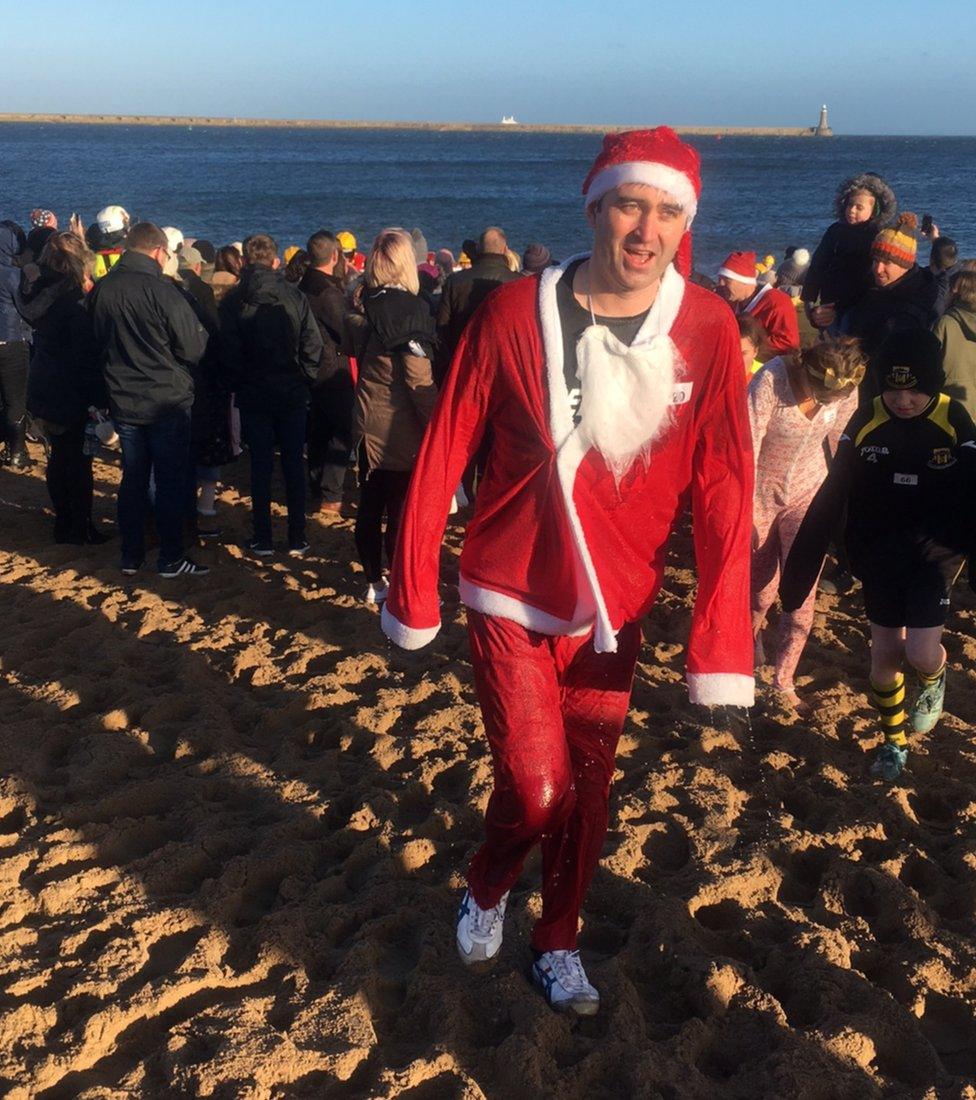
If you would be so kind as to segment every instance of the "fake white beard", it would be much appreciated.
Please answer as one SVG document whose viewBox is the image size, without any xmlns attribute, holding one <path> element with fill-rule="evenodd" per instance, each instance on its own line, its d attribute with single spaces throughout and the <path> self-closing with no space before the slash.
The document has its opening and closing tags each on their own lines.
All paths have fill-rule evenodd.
<svg viewBox="0 0 976 1100">
<path fill-rule="evenodd" d="M 631 347 L 622 343 L 606 326 L 597 324 L 585 329 L 577 344 L 578 373 L 581 383 L 580 421 L 578 429 L 586 444 L 598 450 L 618 484 L 639 455 L 646 461 L 651 443 L 671 425 L 671 405 L 674 388 L 680 372 L 680 356 L 670 336 L 658 335 Z"/>
</svg>

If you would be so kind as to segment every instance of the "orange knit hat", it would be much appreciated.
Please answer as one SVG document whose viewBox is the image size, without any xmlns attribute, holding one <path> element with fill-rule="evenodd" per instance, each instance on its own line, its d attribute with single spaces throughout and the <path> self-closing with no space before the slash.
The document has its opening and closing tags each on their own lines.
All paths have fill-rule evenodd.
<svg viewBox="0 0 976 1100">
<path fill-rule="evenodd" d="M 881 260 L 893 262 L 906 269 L 912 268 L 916 261 L 917 243 L 915 231 L 918 223 L 916 215 L 906 211 L 900 215 L 895 225 L 880 231 L 875 237 L 872 245 L 871 254 L 873 260 Z"/>
</svg>

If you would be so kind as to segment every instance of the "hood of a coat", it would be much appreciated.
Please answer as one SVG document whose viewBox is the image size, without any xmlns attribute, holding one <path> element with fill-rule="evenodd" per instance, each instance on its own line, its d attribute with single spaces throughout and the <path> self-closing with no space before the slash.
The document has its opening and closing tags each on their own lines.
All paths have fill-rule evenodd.
<svg viewBox="0 0 976 1100">
<path fill-rule="evenodd" d="M 35 264 L 30 264 L 23 271 L 20 286 L 16 294 L 16 303 L 19 314 L 35 329 L 56 304 L 66 295 L 83 298 L 83 292 L 73 278 L 47 268 L 40 268 Z"/>
<path fill-rule="evenodd" d="M 262 265 L 247 266 L 242 273 L 239 285 L 240 300 L 250 305 L 266 305 L 281 301 L 284 278 L 278 271 Z"/>
<path fill-rule="evenodd" d="M 5 224 L 0 224 L 0 267 L 17 267 L 16 260 L 22 250 L 23 240 L 12 226 Z"/>
<path fill-rule="evenodd" d="M 883 178 L 874 173 L 864 172 L 845 180 L 838 189 L 835 200 L 835 213 L 838 220 L 843 222 L 845 218 L 845 209 L 849 196 L 859 190 L 866 190 L 875 197 L 877 207 L 869 223 L 874 227 L 875 231 L 892 225 L 897 217 L 898 207 L 893 191 Z"/>
<path fill-rule="evenodd" d="M 379 287 L 366 290 L 362 299 L 363 307 L 371 328 L 382 345 L 389 351 L 393 351 L 413 341 L 419 342 L 428 352 L 433 348 L 435 337 L 435 325 L 427 303 L 422 299 L 402 289 L 390 287 Z"/>
<path fill-rule="evenodd" d="M 315 296 L 331 290 L 337 290 L 344 298 L 345 293 L 342 281 L 334 275 L 330 275 L 313 267 L 309 267 L 299 284 L 299 289 L 307 294 Z"/>
<path fill-rule="evenodd" d="M 955 320 L 967 341 L 976 342 L 976 310 L 967 309 L 959 305 L 952 305 L 946 312 L 945 317 Z"/>
</svg>

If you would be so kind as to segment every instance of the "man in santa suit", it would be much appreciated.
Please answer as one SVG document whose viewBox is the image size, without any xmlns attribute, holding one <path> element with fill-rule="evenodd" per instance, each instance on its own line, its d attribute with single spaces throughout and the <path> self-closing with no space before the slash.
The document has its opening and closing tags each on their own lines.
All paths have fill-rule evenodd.
<svg viewBox="0 0 976 1100">
<path fill-rule="evenodd" d="M 718 273 L 718 293 L 728 301 L 737 314 L 749 313 L 763 326 L 767 336 L 768 352 L 760 357 L 767 359 L 800 347 L 800 340 L 796 309 L 790 296 L 770 285 L 757 286 L 756 267 L 756 254 L 752 252 L 733 252 L 727 257 Z"/>
<path fill-rule="evenodd" d="M 699 582 L 686 661 L 692 703 L 749 707 L 753 701 L 753 653 L 749 606 L 753 468 L 738 331 L 733 316 L 714 295 L 690 283 L 690 227 L 700 194 L 699 155 L 668 128 L 609 134 L 582 188 L 594 251 L 493 291 L 466 328 L 428 428 L 408 494 L 382 622 L 390 639 L 411 650 L 429 643 L 439 631 L 438 564 L 446 518 L 457 481 L 491 424 L 491 448 L 460 562 L 460 593 L 467 610 L 474 676 L 493 759 L 495 787 L 486 812 L 486 840 L 470 863 L 457 925 L 457 944 L 464 963 L 487 965 L 499 954 L 507 897 L 532 847 L 542 848 L 542 914 L 533 931 L 534 977 L 551 1005 L 591 1015 L 600 1003 L 576 950 L 579 911 L 604 842 L 616 746 L 628 708 L 643 618 L 663 582 L 667 536 L 690 499 Z"/>
</svg>

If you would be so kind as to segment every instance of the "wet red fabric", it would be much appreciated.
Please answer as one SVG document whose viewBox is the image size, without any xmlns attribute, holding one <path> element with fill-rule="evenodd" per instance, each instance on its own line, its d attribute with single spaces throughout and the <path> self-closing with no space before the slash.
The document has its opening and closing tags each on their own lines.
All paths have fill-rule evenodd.
<svg viewBox="0 0 976 1100">
<path fill-rule="evenodd" d="M 607 828 L 609 792 L 615 765 L 616 747 L 628 709 L 640 635 L 638 623 L 626 623 L 619 632 L 617 653 L 596 654 L 591 637 L 551 636 L 533 632 L 511 621 L 468 610 L 468 624 L 475 680 L 493 760 L 495 786 L 486 811 L 486 840 L 469 865 L 468 884 L 480 907 L 491 907 L 516 883 L 527 855 L 536 844 L 541 844 L 543 865 L 543 915 L 533 930 L 532 946 L 540 951 L 575 948 L 580 908 L 600 856 Z"/>
</svg>

